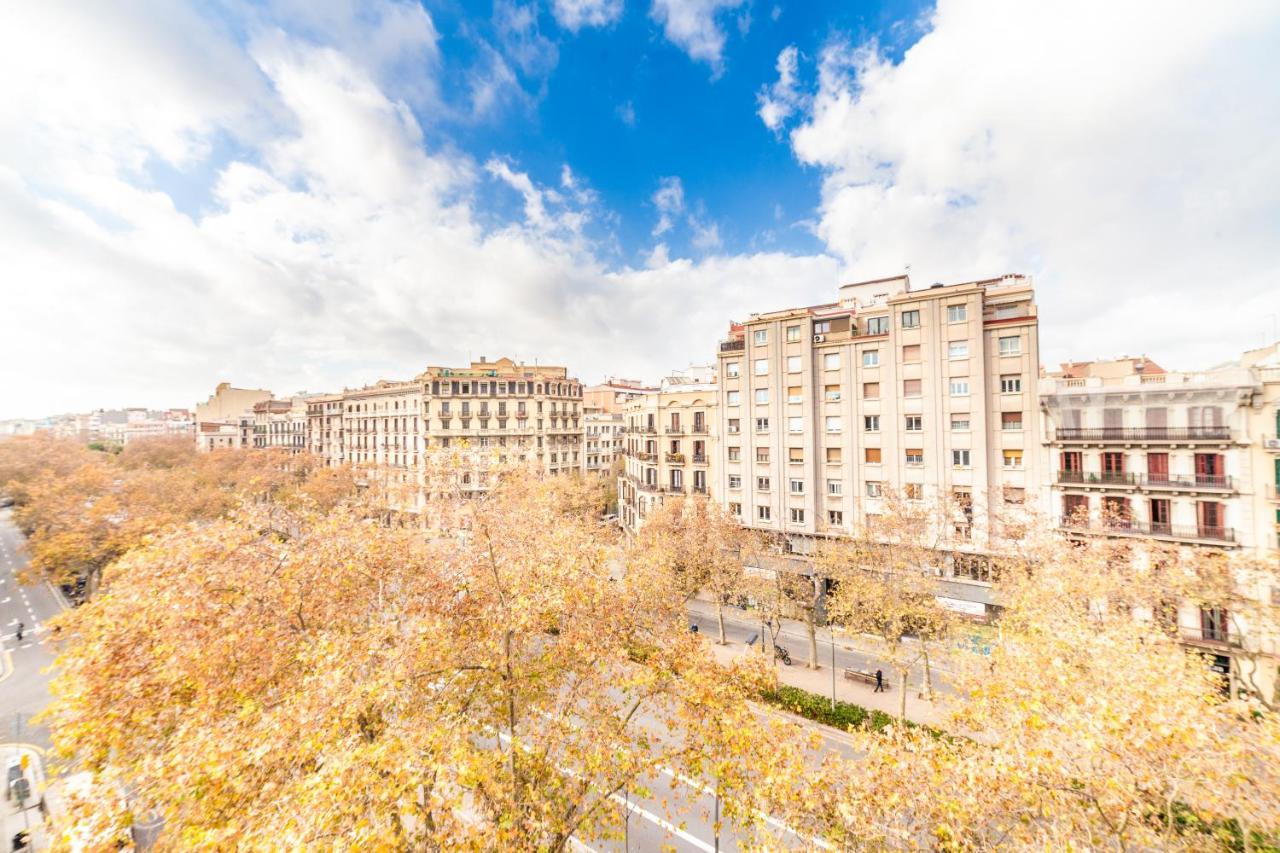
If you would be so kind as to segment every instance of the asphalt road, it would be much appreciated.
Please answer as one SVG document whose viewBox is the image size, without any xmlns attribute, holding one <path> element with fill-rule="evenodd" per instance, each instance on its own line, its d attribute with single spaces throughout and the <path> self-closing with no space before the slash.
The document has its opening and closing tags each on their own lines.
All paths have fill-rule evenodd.
<svg viewBox="0 0 1280 853">
<path fill-rule="evenodd" d="M 19 584 L 17 574 L 26 564 L 26 556 L 21 552 L 22 535 L 12 523 L 9 509 L 0 511 L 0 669 L 0 741 L 32 744 L 47 750 L 50 744 L 47 729 L 28 722 L 50 702 L 46 670 L 55 660 L 45 622 L 64 608 L 62 598 L 47 582 L 26 587 Z M 20 622 L 24 625 L 24 638 L 20 642 L 15 633 Z"/>
</svg>

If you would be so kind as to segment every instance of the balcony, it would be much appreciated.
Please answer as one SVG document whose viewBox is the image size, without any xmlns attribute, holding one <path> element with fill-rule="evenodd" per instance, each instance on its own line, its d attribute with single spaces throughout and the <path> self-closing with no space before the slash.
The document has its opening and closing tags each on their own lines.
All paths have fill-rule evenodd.
<svg viewBox="0 0 1280 853">
<path fill-rule="evenodd" d="M 745 349 L 745 338 L 738 338 L 719 342 L 719 352 L 741 351 Z"/>
<path fill-rule="evenodd" d="M 1224 649 L 1241 646 L 1240 636 L 1232 635 L 1224 625 L 1220 628 L 1204 627 L 1198 629 L 1182 627 L 1179 631 L 1180 639 L 1187 644 L 1209 648 Z"/>
<path fill-rule="evenodd" d="M 1227 442 L 1232 440 L 1231 429 L 1225 425 L 1181 428 L 1153 427 L 1056 428 L 1053 441 L 1064 443 L 1143 443 Z"/>
<path fill-rule="evenodd" d="M 1238 541 L 1235 531 L 1226 527 L 1201 525 L 1193 526 L 1173 525 L 1168 523 L 1118 519 L 1106 522 L 1094 521 L 1085 522 L 1058 519 L 1057 526 L 1068 532 L 1120 536 L 1148 537 L 1157 539 L 1216 544 L 1235 545 Z"/>
<path fill-rule="evenodd" d="M 695 485 L 691 489 L 691 494 L 699 494 L 703 495 L 707 494 L 708 489 L 706 485 Z"/>
<path fill-rule="evenodd" d="M 632 455 L 639 460 L 644 462 L 657 463 L 657 454 L 643 451 L 637 451 L 630 455 Z"/>
<path fill-rule="evenodd" d="M 708 460 L 706 454 L 694 454 L 691 461 L 695 464 L 707 464 Z"/>
<path fill-rule="evenodd" d="M 704 435 L 708 434 L 708 429 L 706 424 L 695 423 L 692 428 L 688 430 L 689 433 L 695 435 Z"/>
<path fill-rule="evenodd" d="M 686 434 L 687 431 L 681 425 L 675 424 L 671 424 L 665 429 L 664 434 L 669 435 L 678 436 Z"/>
<path fill-rule="evenodd" d="M 669 453 L 671 452 L 665 454 L 665 462 L 673 464 L 683 464 L 685 461 L 685 455 L 682 453 Z"/>
<path fill-rule="evenodd" d="M 1233 492 L 1237 489 L 1233 479 L 1228 476 L 1203 474 L 1197 475 L 1140 474 L 1133 472 L 1088 472 L 1059 470 L 1057 474 L 1057 483 L 1061 485 L 1091 487 L 1140 488 L 1144 490 L 1192 491 L 1203 492 Z"/>
<path fill-rule="evenodd" d="M 1280 436 L 1274 435 L 1263 435 L 1261 439 L 1261 444 L 1263 448 L 1272 452 L 1280 453 Z"/>
</svg>

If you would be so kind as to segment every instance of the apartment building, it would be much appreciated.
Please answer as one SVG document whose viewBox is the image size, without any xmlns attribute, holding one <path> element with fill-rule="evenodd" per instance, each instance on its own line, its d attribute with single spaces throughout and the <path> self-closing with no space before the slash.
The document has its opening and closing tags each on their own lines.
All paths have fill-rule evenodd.
<svg viewBox="0 0 1280 853">
<path fill-rule="evenodd" d="M 601 476 L 611 476 L 614 464 L 621 454 L 625 427 L 623 413 L 627 402 L 657 390 L 656 386 L 645 386 L 639 380 L 623 379 L 610 377 L 600 384 L 586 387 L 583 395 L 584 427 L 584 472 Z"/>
<path fill-rule="evenodd" d="M 324 464 L 329 467 L 341 466 L 344 462 L 343 451 L 343 416 L 344 410 L 343 393 L 311 395 L 305 398 L 307 419 L 306 438 L 308 452 L 323 459 Z"/>
<path fill-rule="evenodd" d="M 279 448 L 287 450 L 293 454 L 300 454 L 308 449 L 307 426 L 307 404 L 304 395 L 284 400 L 268 400 L 257 403 L 253 406 L 253 447 L 260 449 Z"/>
<path fill-rule="evenodd" d="M 1031 281 L 1023 275 L 912 290 L 906 275 L 842 286 L 836 302 L 750 315 L 744 322 L 730 324 L 729 337 L 719 344 L 719 441 L 715 494 L 748 527 L 777 534 L 792 552 L 809 553 L 816 538 L 846 536 L 882 511 L 886 490 L 917 500 L 950 499 L 959 507 L 952 536 L 959 550 L 980 554 L 992 546 L 990 512 L 1005 503 L 1020 504 L 1034 496 L 1040 479 L 1038 413 L 1034 397 L 1038 368 L 1037 314 Z M 966 579 L 988 580 L 984 560 L 948 560 L 948 568 Z"/>
<path fill-rule="evenodd" d="M 1040 381 L 1047 466 L 1053 477 L 1044 485 L 1056 524 L 1066 535 L 1148 539 L 1210 553 L 1247 554 L 1272 562 L 1278 554 L 1280 443 L 1272 440 L 1280 424 L 1280 344 L 1247 353 L 1236 361 L 1200 372 L 1171 372 L 1145 357 L 1066 364 Z M 1224 611 L 1184 601 L 1171 609 L 1180 638 L 1189 646 L 1206 653 L 1228 684 L 1254 662 L 1231 653 L 1243 644 L 1275 657 L 1274 641 Z M 1246 597 L 1280 602 L 1280 586 L 1242 591 Z M 1274 690 L 1275 659 L 1252 676 L 1269 691 Z"/>
<path fill-rule="evenodd" d="M 202 451 L 229 447 L 246 448 L 254 446 L 255 432 L 254 405 L 273 399 L 273 393 L 264 389 L 250 389 L 234 388 L 227 381 L 218 384 L 213 394 L 203 403 L 197 404 L 194 419 L 194 433 L 198 449 Z"/>
<path fill-rule="evenodd" d="M 647 514 L 668 496 L 709 495 L 714 477 L 716 454 L 717 389 L 716 370 L 714 366 L 695 366 L 662 380 L 656 392 L 636 396 L 625 405 L 625 467 L 618 484 L 619 524 L 633 535 L 642 525 Z"/>
</svg>

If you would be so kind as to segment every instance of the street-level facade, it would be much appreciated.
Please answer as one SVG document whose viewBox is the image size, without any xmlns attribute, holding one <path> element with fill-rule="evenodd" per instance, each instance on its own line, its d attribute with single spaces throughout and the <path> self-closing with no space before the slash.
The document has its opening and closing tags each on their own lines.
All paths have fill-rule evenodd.
<svg viewBox="0 0 1280 853">
<path fill-rule="evenodd" d="M 618 483 L 619 523 L 629 534 L 637 532 L 652 509 L 670 496 L 710 496 L 712 483 L 715 478 L 717 385 L 715 367 L 694 366 L 662 380 L 657 391 L 636 397 L 625 405 L 625 466 Z"/>
<path fill-rule="evenodd" d="M 777 534 L 792 552 L 809 553 L 818 537 L 846 537 L 883 511 L 883 496 L 890 491 L 909 500 L 947 500 L 959 507 L 952 536 L 960 549 L 981 553 L 991 546 L 990 509 L 1026 502 L 1040 480 L 1036 397 L 1038 361 L 1037 313 L 1030 279 L 1019 276 L 913 290 L 906 276 L 844 285 L 833 303 L 751 315 L 745 322 L 731 324 L 729 337 L 719 344 L 719 434 L 716 495 L 748 527 Z M 969 580 L 979 562 L 965 559 L 962 574 Z"/>
</svg>

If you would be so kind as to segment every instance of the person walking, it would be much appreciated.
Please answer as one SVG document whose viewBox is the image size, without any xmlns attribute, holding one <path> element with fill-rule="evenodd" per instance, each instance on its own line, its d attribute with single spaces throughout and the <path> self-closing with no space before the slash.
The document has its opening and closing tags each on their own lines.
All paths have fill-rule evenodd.
<svg viewBox="0 0 1280 853">
<path fill-rule="evenodd" d="M 16 635 L 17 642 L 21 642 L 23 638 L 23 634 L 25 626 L 23 622 L 18 622 L 17 626 Z"/>
<path fill-rule="evenodd" d="M 873 692 L 884 692 L 883 673 L 881 669 L 877 669 L 875 673 L 876 685 Z"/>
</svg>

